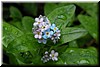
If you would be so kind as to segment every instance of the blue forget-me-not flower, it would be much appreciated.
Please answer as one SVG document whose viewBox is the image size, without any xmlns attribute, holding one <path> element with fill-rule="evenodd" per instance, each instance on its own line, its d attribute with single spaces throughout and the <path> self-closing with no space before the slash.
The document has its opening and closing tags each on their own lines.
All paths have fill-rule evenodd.
<svg viewBox="0 0 100 67">
<path fill-rule="evenodd" d="M 39 18 L 35 18 L 35 22 L 33 24 L 33 29 L 32 27 L 33 33 L 35 38 L 38 39 L 38 43 L 41 43 L 46 44 L 48 39 L 51 39 L 52 42 L 53 40 L 54 44 L 58 41 L 59 38 L 60 40 L 61 33 L 60 35 L 60 30 L 57 28 L 55 24 L 51 24 L 47 17 L 40 15 Z"/>
</svg>

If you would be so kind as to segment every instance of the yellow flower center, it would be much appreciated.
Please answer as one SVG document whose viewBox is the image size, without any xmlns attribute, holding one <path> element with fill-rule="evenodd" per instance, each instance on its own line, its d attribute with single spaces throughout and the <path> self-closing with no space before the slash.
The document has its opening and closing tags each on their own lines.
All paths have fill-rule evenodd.
<svg viewBox="0 0 100 67">
<path fill-rule="evenodd" d="M 53 29 L 56 30 L 56 27 Z"/>
<path fill-rule="evenodd" d="M 52 54 L 52 57 L 54 57 L 54 54 Z"/>
<path fill-rule="evenodd" d="M 44 27 L 46 26 L 42 26 L 42 29 L 46 28 Z"/>
<path fill-rule="evenodd" d="M 50 32 L 46 32 L 47 36 L 49 33 Z"/>
<path fill-rule="evenodd" d="M 40 22 L 37 23 L 40 24 Z"/>
<path fill-rule="evenodd" d="M 40 35 L 40 32 L 37 32 L 38 35 Z"/>
</svg>

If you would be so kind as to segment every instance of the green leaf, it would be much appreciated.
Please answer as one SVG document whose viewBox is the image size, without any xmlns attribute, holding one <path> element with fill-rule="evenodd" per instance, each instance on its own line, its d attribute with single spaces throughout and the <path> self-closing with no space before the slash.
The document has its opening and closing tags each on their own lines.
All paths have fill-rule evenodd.
<svg viewBox="0 0 100 67">
<path fill-rule="evenodd" d="M 14 58 L 16 58 L 16 60 L 18 64 L 16 65 L 23 65 L 24 64 L 25 66 L 25 63 L 23 62 L 21 57 L 19 57 L 21 56 L 15 53 L 10 53 L 13 54 Z"/>
<path fill-rule="evenodd" d="M 84 11 L 85 11 L 90 15 L 93 17 L 97 17 L 98 13 L 98 4 L 96 3 L 76 3 L 76 5 L 77 5 L 84 9 Z"/>
<path fill-rule="evenodd" d="M 28 32 L 32 33 L 32 29 L 34 20 L 32 17 L 26 16 L 22 18 L 22 25 L 25 31 Z"/>
<path fill-rule="evenodd" d="M 20 31 L 20 30 L 13 26 L 5 22 L 3 22 L 3 36 L 2 41 L 3 39 L 3 44 L 6 48 L 7 47 L 9 43 L 15 39 L 15 38 L 20 36 L 24 33 Z"/>
<path fill-rule="evenodd" d="M 60 27 L 60 25 L 62 25 L 68 21 L 71 20 L 72 16 L 74 15 L 75 9 L 76 7 L 73 5 L 67 5 L 69 6 L 65 6 L 57 8 L 54 10 L 47 16 L 51 23 L 55 23 L 57 27 L 61 28 Z"/>
<path fill-rule="evenodd" d="M 57 5 L 54 3 L 46 3 L 44 7 L 44 12 L 46 16 L 50 13 L 56 8 L 57 8 Z"/>
<path fill-rule="evenodd" d="M 39 64 L 38 65 L 44 64 L 43 63 L 41 60 L 42 57 L 38 55 L 36 55 L 34 59 L 32 61 L 33 64 L 35 65 Z"/>
<path fill-rule="evenodd" d="M 9 23 L 11 24 L 17 28 L 24 32 L 31 33 L 32 33 L 32 29 L 34 20 L 33 18 L 28 16 L 24 16 L 22 19 L 22 22 L 18 21 L 14 21 L 14 20 Z"/>
<path fill-rule="evenodd" d="M 66 65 L 97 65 L 98 63 L 98 54 L 96 48 L 92 47 L 90 47 L 86 49 L 78 48 L 80 49 L 76 48 L 67 48 L 67 49 L 64 53 L 59 56 L 57 64 Z"/>
<path fill-rule="evenodd" d="M 21 65 L 25 65 L 25 63 L 24 63 L 17 58 L 18 64 Z"/>
<path fill-rule="evenodd" d="M 22 16 L 21 12 L 15 7 L 11 6 L 10 9 L 10 17 L 11 17 L 15 20 L 21 20 Z"/>
<path fill-rule="evenodd" d="M 11 53 L 7 54 L 9 55 L 10 64 L 17 65 L 18 65 L 18 62 L 15 56 Z"/>
<path fill-rule="evenodd" d="M 10 42 L 8 47 L 7 48 L 7 52 L 10 53 L 15 53 L 17 60 L 18 58 L 21 62 L 26 63 L 31 63 L 33 59 L 37 58 L 35 57 L 40 55 L 38 54 L 40 53 L 38 53 L 40 48 L 41 48 L 42 45 L 38 43 L 38 42 L 33 36 L 33 34 L 25 34 L 23 35 L 19 37 L 18 37 L 11 42 Z M 31 54 L 31 58 L 25 59 L 27 58 L 26 54 L 24 59 L 20 54 L 22 52 L 27 52 L 28 50 Z M 38 63 L 38 60 L 37 62 L 35 61 L 34 64 L 35 62 Z M 25 62 L 25 60 L 26 60 L 26 61 Z"/>
<path fill-rule="evenodd" d="M 22 34 L 24 33 L 15 27 L 5 22 L 3 24 L 3 33 L 4 31 L 3 38 L 3 44 L 6 48 L 7 53 L 14 53 L 14 56 L 17 58 L 18 64 L 30 63 L 30 60 L 31 62 L 34 58 L 35 60 L 35 55 L 38 56 L 39 54 L 39 50 L 43 45 L 44 44 L 39 44 L 37 40 L 38 39 L 36 39 L 32 36 L 34 35 L 30 33 Z M 33 59 L 28 58 L 30 59 L 26 59 L 20 56 L 20 52 L 25 52 L 28 51 L 32 54 L 32 57 Z M 7 39 L 8 37 L 8 41 Z"/>
<path fill-rule="evenodd" d="M 50 13 L 55 9 L 59 7 L 66 6 L 70 4 L 71 3 L 45 3 L 44 10 L 45 15 L 48 15 Z"/>
<path fill-rule="evenodd" d="M 9 49 L 6 51 L 13 53 L 18 52 L 31 51 L 35 52 L 38 48 L 38 47 L 42 45 L 39 45 L 37 41 L 33 36 L 33 34 L 25 34 L 21 36 L 16 38 L 11 42 L 10 41 L 9 45 L 7 49 Z"/>
<path fill-rule="evenodd" d="M 90 34 L 92 37 L 93 35 L 93 39 L 94 37 L 97 41 L 98 39 L 98 24 L 96 19 L 88 16 L 83 15 L 79 15 L 78 18 L 80 22 Z"/>
<path fill-rule="evenodd" d="M 22 31 L 23 31 L 22 23 L 19 21 L 11 21 L 10 24 L 19 29 Z"/>
<path fill-rule="evenodd" d="M 81 28 L 69 27 L 65 28 L 64 27 L 61 31 L 61 38 L 59 43 L 57 44 L 63 44 L 74 40 L 82 37 L 86 35 L 87 33 L 87 31 L 85 29 Z"/>
</svg>

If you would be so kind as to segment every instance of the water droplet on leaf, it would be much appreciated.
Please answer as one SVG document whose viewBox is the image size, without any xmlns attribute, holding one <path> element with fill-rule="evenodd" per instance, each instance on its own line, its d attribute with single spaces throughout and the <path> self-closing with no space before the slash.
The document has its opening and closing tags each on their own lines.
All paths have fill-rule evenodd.
<svg viewBox="0 0 100 67">
<path fill-rule="evenodd" d="M 6 27 L 3 29 L 8 30 L 8 28 Z"/>
<path fill-rule="evenodd" d="M 63 15 L 59 15 L 58 17 L 59 19 L 63 19 L 63 20 L 67 18 Z"/>
<path fill-rule="evenodd" d="M 75 50 L 70 50 L 70 52 L 69 53 L 75 52 L 73 51 Z"/>
<path fill-rule="evenodd" d="M 68 63 L 64 62 L 65 65 L 68 65 L 66 64 Z"/>
<path fill-rule="evenodd" d="M 86 52 L 82 51 L 81 50 L 80 55 L 84 55 L 84 53 Z"/>
<path fill-rule="evenodd" d="M 96 38 L 98 36 L 94 33 L 93 32 L 93 36 Z"/>
<path fill-rule="evenodd" d="M 85 60 L 81 60 L 76 62 L 79 64 L 89 64 L 89 61 Z"/>
<path fill-rule="evenodd" d="M 88 53 L 90 52 L 85 52 Z"/>
</svg>

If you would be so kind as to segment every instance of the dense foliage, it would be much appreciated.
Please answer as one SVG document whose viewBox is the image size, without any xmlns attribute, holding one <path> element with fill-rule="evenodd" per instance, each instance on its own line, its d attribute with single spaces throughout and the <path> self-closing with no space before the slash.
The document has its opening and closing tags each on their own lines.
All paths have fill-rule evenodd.
<svg viewBox="0 0 100 67">
<path fill-rule="evenodd" d="M 6 58 L 5 55 L 10 58 L 8 63 L 3 62 L 5 63 L 3 64 L 11 64 L 18 65 L 22 64 L 37 65 L 37 64 L 42 65 L 52 64 L 61 65 L 97 65 L 98 63 L 98 22 L 98 7 L 97 3 L 41 3 L 14 3 L 16 4 L 8 3 L 4 3 L 3 6 L 3 35 L 2 37 L 3 53 L 4 54 L 3 58 Z M 43 15 L 47 17 L 53 25 L 54 22 L 56 25 L 60 30 L 61 36 L 58 42 L 55 45 L 53 42 L 49 41 L 45 44 L 41 43 L 38 43 L 37 39 L 34 38 L 34 35 L 32 31 L 33 25 L 34 21 L 35 23 L 35 18 L 39 16 L 39 15 Z M 49 61 L 47 63 L 43 63 L 41 60 L 45 51 L 51 52 L 49 51 L 54 50 L 59 53 L 58 57 L 58 61 L 53 61 L 55 62 Z M 3 59 L 3 61 L 7 60 L 8 59 Z M 8 4 L 9 8 L 7 6 Z"/>
</svg>

